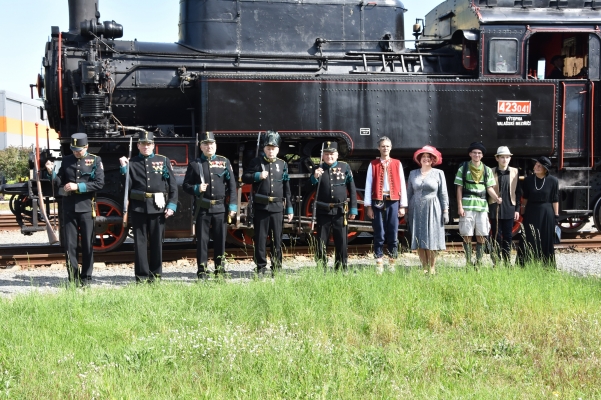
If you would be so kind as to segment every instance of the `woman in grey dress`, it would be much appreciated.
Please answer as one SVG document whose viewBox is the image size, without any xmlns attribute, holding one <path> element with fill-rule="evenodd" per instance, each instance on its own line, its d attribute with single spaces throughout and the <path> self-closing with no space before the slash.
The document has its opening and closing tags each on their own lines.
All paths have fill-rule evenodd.
<svg viewBox="0 0 601 400">
<path fill-rule="evenodd" d="M 425 146 L 414 153 L 414 160 L 422 168 L 411 171 L 407 182 L 408 204 L 408 227 L 411 233 L 411 250 L 416 249 L 425 273 L 436 274 L 435 267 L 437 251 L 446 249 L 444 225 L 450 221 L 448 212 L 449 204 L 448 194 L 444 172 L 433 167 L 442 163 L 442 157 L 439 151 L 433 146 Z"/>
</svg>

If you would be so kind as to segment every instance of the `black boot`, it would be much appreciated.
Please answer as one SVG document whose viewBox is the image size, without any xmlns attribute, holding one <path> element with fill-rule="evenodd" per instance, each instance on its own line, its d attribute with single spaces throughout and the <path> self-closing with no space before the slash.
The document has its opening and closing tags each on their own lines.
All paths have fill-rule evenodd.
<svg viewBox="0 0 601 400">
<path fill-rule="evenodd" d="M 476 248 L 476 262 L 475 264 L 477 270 L 482 263 L 482 259 L 484 252 L 484 244 L 480 243 L 477 243 Z"/>
<path fill-rule="evenodd" d="M 466 260 L 466 266 L 471 266 L 472 264 L 471 258 L 472 254 L 472 246 L 470 242 L 463 242 L 463 246 Z"/>
</svg>

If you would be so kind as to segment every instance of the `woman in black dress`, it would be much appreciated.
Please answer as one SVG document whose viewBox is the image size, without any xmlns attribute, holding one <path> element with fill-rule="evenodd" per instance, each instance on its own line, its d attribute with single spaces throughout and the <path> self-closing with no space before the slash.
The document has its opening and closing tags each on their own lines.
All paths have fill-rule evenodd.
<svg viewBox="0 0 601 400">
<path fill-rule="evenodd" d="M 534 167 L 534 174 L 525 178 L 523 184 L 523 199 L 522 204 L 525 208 L 523 215 L 523 225 L 522 234 L 518 251 L 518 264 L 523 266 L 526 261 L 540 261 L 555 268 L 554 247 L 555 228 L 559 214 L 558 179 L 548 174 L 552 162 L 546 157 L 539 157 Z"/>
</svg>

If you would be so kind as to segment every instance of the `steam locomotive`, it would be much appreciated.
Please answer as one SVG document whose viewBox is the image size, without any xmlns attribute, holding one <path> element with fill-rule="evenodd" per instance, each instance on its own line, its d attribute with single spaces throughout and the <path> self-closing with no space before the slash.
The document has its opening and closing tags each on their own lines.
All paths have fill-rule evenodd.
<svg viewBox="0 0 601 400">
<path fill-rule="evenodd" d="M 414 38 L 404 38 L 404 5 L 398 0 L 252 0 L 180 0 L 179 40 L 175 43 L 152 43 L 119 40 L 124 28 L 114 21 L 101 22 L 98 0 L 69 0 L 69 31 L 52 26 L 43 61 L 44 73 L 37 78 L 38 95 L 43 98 L 50 126 L 60 133 L 62 155 L 69 154 L 69 137 L 77 131 L 89 134 L 90 152 L 103 156 L 106 184 L 98 199 L 95 250 L 106 251 L 117 248 L 128 235 L 121 222 L 123 191 L 117 158 L 128 153 L 129 138 L 146 129 L 154 132 L 157 152 L 170 157 L 180 186 L 188 163 L 198 156 L 197 132 L 213 131 L 217 139 L 218 153 L 232 160 L 237 178 L 256 152 L 258 133 L 276 129 L 283 138 L 279 156 L 289 162 L 293 184 L 295 220 L 284 228 L 292 235 L 305 231 L 314 195 L 307 180 L 323 139 L 338 141 L 341 157 L 351 165 L 360 188 L 369 162 L 377 155 L 377 140 L 384 135 L 392 139 L 393 154 L 410 166 L 412 152 L 428 143 L 443 152 L 449 188 L 459 163 L 467 159 L 467 145 L 480 140 L 491 150 L 505 144 L 515 153 L 511 163 L 527 175 L 532 166 L 531 157 L 546 155 L 553 160 L 561 185 L 561 214 L 565 230 L 578 230 L 592 215 L 597 229 L 601 229 L 601 201 L 599 120 L 598 116 L 601 37 L 601 11 L 594 0 L 446 0 L 413 25 Z M 192 198 L 180 191 L 177 216 L 167 222 L 166 237 L 193 237 Z M 239 215 L 229 228 L 228 240 L 240 245 L 251 244 L 245 209 L 250 187 L 239 184 Z M 38 218 L 26 205 L 38 193 L 30 188 L 4 187 L 4 193 L 13 193 L 16 218 Z M 554 55 L 566 56 L 562 79 L 548 79 Z M 349 236 L 370 229 L 368 221 L 351 223 Z"/>
</svg>

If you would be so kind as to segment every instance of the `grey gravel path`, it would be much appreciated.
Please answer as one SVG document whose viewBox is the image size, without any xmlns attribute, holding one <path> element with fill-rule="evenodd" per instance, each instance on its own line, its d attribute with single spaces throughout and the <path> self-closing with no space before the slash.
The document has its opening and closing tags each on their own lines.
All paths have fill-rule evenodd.
<svg viewBox="0 0 601 400">
<path fill-rule="evenodd" d="M 49 267 L 23 268 L 18 266 L 7 269 L 0 269 L 0 296 L 10 297 L 35 291 L 42 293 L 55 293 L 62 289 L 67 283 L 65 266 L 57 264 Z M 582 276 L 592 276 L 601 277 L 601 253 L 597 251 L 580 252 L 570 251 L 562 251 L 557 253 L 556 257 L 559 270 Z M 134 283 L 133 265 L 96 263 L 94 271 L 93 287 L 120 287 Z M 164 263 L 164 279 L 169 281 L 190 282 L 196 282 L 196 266 L 194 261 L 181 260 L 173 263 Z M 0 231 L 0 246 L 11 246 L 29 244 L 43 244 L 48 242 L 45 232 L 38 232 L 31 236 L 24 236 L 19 233 Z M 254 265 L 250 262 L 235 262 L 228 264 L 228 272 L 233 282 L 244 282 L 252 279 L 252 272 Z M 284 259 L 284 271 L 290 271 L 300 268 L 314 265 L 311 259 L 305 256 L 297 256 Z M 442 253 L 440 260 L 441 267 L 450 266 L 462 267 L 465 262 L 462 254 L 454 253 Z M 350 265 L 357 268 L 369 268 L 373 262 L 372 258 L 365 256 L 351 256 L 349 260 Z M 406 253 L 401 256 L 398 264 L 408 267 L 419 267 L 419 261 L 415 253 Z"/>
</svg>

